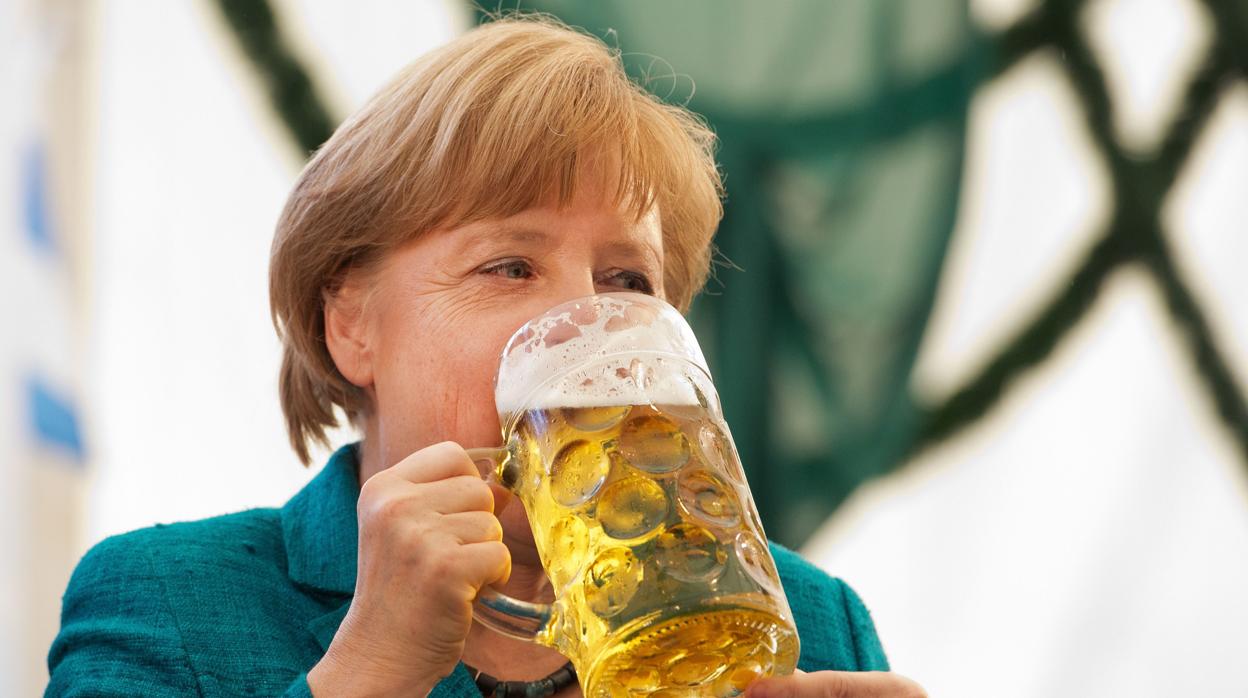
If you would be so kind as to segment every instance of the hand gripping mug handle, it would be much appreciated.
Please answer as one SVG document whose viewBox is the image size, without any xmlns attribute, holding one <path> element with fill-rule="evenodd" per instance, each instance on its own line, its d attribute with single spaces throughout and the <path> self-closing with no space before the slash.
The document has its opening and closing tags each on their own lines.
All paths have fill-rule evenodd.
<svg viewBox="0 0 1248 698">
<path fill-rule="evenodd" d="M 532 603 L 519 600 L 504 594 L 491 587 L 482 587 L 474 604 L 474 619 L 486 627 L 505 635 L 519 639 L 532 641 L 545 629 L 552 612 L 550 604 Z M 512 457 L 507 448 L 472 448 L 466 450 L 470 458 L 482 471 L 486 480 L 510 489 L 515 484 L 506 482 L 506 478 L 500 478 L 500 473 Z"/>
</svg>

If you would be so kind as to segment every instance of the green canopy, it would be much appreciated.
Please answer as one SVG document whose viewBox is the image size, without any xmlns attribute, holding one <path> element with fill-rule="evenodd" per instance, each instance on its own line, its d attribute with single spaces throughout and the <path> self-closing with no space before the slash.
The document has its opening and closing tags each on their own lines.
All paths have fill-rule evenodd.
<svg viewBox="0 0 1248 698">
<path fill-rule="evenodd" d="M 931 305 L 959 199 L 967 108 L 977 69 L 966 5 L 960 0 L 878 0 L 871 2 L 704 0 L 674 3 L 657 0 L 528 0 L 520 8 L 548 12 L 617 46 L 631 74 L 664 100 L 684 104 L 706 117 L 721 139 L 719 158 L 727 184 L 726 216 L 715 240 L 722 257 L 708 289 L 696 302 L 691 316 L 712 366 L 726 414 L 770 536 L 789 545 L 801 543 L 862 480 L 890 469 L 910 447 L 917 429 L 917 414 L 907 384 Z"/>
</svg>

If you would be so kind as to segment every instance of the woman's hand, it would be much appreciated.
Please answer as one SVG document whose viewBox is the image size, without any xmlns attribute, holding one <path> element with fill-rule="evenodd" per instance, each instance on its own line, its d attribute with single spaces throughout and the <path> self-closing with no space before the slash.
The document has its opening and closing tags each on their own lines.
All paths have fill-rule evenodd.
<svg viewBox="0 0 1248 698">
<path fill-rule="evenodd" d="M 791 676 L 767 678 L 750 685 L 745 694 L 745 698 L 926 698 L 927 694 L 918 684 L 897 674 L 885 672 L 845 672 L 825 671 L 806 673 L 799 671 Z"/>
<path fill-rule="evenodd" d="M 510 573 L 510 555 L 502 540 L 502 528 L 494 513 L 495 496 L 461 446 L 447 441 L 415 452 L 399 463 L 374 475 L 363 484 L 357 506 L 359 531 L 358 574 L 353 602 L 324 657 L 308 674 L 309 687 L 317 696 L 386 695 L 424 695 L 443 677 L 449 674 L 459 661 L 472 620 L 473 601 L 482 586 L 505 582 Z"/>
</svg>

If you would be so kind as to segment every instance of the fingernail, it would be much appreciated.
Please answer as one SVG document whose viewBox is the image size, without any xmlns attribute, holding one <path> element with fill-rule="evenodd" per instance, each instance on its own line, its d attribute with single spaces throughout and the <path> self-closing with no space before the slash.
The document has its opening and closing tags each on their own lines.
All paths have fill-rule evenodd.
<svg viewBox="0 0 1248 698">
<path fill-rule="evenodd" d="M 744 694 L 744 698 L 771 698 L 773 692 L 769 690 L 769 685 L 765 683 L 754 683 L 749 686 Z"/>
</svg>

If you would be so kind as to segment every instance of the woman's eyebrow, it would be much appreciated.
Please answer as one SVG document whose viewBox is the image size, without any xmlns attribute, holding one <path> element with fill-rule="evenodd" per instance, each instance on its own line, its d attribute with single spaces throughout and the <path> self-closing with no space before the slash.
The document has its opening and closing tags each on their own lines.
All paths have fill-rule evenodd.
<svg viewBox="0 0 1248 698">
<path fill-rule="evenodd" d="M 544 231 L 537 229 L 525 227 L 504 227 L 500 230 L 494 231 L 494 235 L 505 238 L 509 241 L 516 242 L 524 242 L 543 243 L 549 241 L 551 236 Z"/>
<path fill-rule="evenodd" d="M 660 257 L 656 250 L 650 245 L 642 242 L 624 239 L 625 240 L 614 240 L 604 244 L 603 248 L 605 252 L 627 258 L 647 262 L 656 266 L 660 265 Z"/>
<path fill-rule="evenodd" d="M 460 247 L 462 252 L 470 252 L 502 242 L 519 243 L 538 245 L 549 243 L 551 235 L 541 230 L 529 227 L 513 226 L 498 226 L 492 225 L 465 235 Z"/>
</svg>

